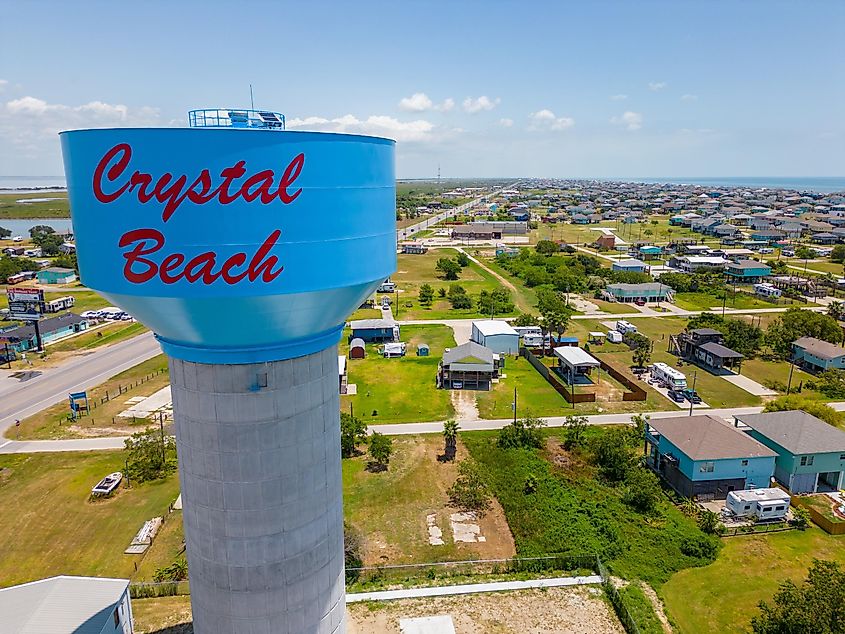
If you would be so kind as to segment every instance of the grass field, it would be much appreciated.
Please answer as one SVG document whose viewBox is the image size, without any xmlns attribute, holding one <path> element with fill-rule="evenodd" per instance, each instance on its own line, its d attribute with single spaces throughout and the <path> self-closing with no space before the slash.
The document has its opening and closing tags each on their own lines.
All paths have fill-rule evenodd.
<svg viewBox="0 0 845 634">
<path fill-rule="evenodd" d="M 105 452 L 93 453 L 69 452 L 57 454 L 0 455 L 0 508 L 7 510 L 0 526 L 0 586 L 7 586 L 59 574 L 128 577 L 134 573 L 133 563 L 139 558 L 122 553 L 145 521 L 164 514 L 178 494 L 179 486 L 176 474 L 161 481 L 121 489 L 111 499 L 94 502 L 89 501 L 90 489 L 105 475 L 124 468 L 123 452 Z"/>
<path fill-rule="evenodd" d="M 112 344 L 138 335 L 148 330 L 139 322 L 121 322 L 107 324 L 94 330 L 48 345 L 47 353 L 62 352 L 87 351 L 105 345 Z"/>
<path fill-rule="evenodd" d="M 770 361 L 756 358 L 743 360 L 741 374 L 750 378 L 764 385 L 773 381 L 777 381 L 785 386 L 789 384 L 790 363 L 783 361 Z M 795 366 L 793 373 L 790 393 L 798 394 L 802 397 L 816 400 L 832 400 L 818 392 L 807 389 L 803 385 L 806 381 L 815 379 L 812 375 Z M 779 392 L 785 393 L 784 389 Z"/>
<path fill-rule="evenodd" d="M 546 223 L 540 223 L 537 230 L 532 231 L 532 242 L 542 239 L 563 240 L 571 244 L 593 243 L 601 234 L 598 228 L 612 228 L 615 235 L 626 242 L 649 241 L 656 243 L 666 243 L 672 240 L 682 238 L 695 238 L 700 239 L 701 235 L 693 232 L 687 228 L 669 226 L 668 220 L 669 216 L 651 216 L 647 223 L 626 224 L 613 221 L 603 221 L 596 224 L 580 225 L 565 223 L 550 224 Z M 651 220 L 658 220 L 656 225 L 651 224 Z"/>
<path fill-rule="evenodd" d="M 407 354 L 404 358 L 385 359 L 377 353 L 378 344 L 366 344 L 367 355 L 365 359 L 348 359 L 348 383 L 357 385 L 357 395 L 341 397 L 341 409 L 348 412 L 351 406 L 356 416 L 370 424 L 382 422 L 408 422 L 442 420 L 452 417 L 454 413 L 449 391 L 436 389 L 435 381 L 438 364 L 446 347 L 455 347 L 452 329 L 442 325 L 402 326 L 402 340 L 407 343 Z M 418 343 L 427 343 L 430 347 L 430 357 L 416 357 L 416 348 Z M 348 354 L 348 343 L 346 335 L 340 343 L 339 354 Z"/>
<path fill-rule="evenodd" d="M 790 303 L 800 306 L 814 305 L 814 303 L 796 302 L 789 300 L 783 300 L 783 303 L 773 303 L 746 293 L 737 292 L 735 296 L 732 291 L 728 290 L 726 301 L 708 293 L 698 292 L 675 293 L 675 303 L 678 307 L 688 310 L 702 310 L 718 312 L 725 301 L 725 307 L 729 309 L 775 308 Z"/>
<path fill-rule="evenodd" d="M 792 531 L 758 536 L 725 538 L 723 549 L 715 562 L 705 567 L 685 570 L 677 573 L 663 586 L 662 593 L 669 614 L 681 634 L 698 634 L 702 632 L 718 632 L 727 634 L 747 632 L 751 618 L 757 611 L 758 602 L 772 597 L 781 581 L 788 579 L 798 581 L 804 578 L 813 558 L 832 559 L 845 564 L 845 536 L 830 536 L 820 529 L 813 527 L 803 531 Z"/>
<path fill-rule="evenodd" d="M 508 357 L 503 372 L 507 375 L 489 391 L 480 391 L 476 393 L 476 401 L 481 418 L 490 419 L 502 419 L 511 417 L 513 413 L 512 406 L 515 386 L 517 389 L 517 412 L 520 417 L 529 415 L 538 416 L 556 416 L 565 415 L 571 411 L 571 407 L 529 363 L 525 358 Z"/>
<path fill-rule="evenodd" d="M 9 194 L 0 194 L 0 221 L 4 218 L 66 218 L 70 217 L 68 200 L 65 192 L 39 192 L 25 194 L 21 193 Z M 27 198 L 60 198 L 60 200 L 30 203 L 19 203 L 15 201 Z"/>
<path fill-rule="evenodd" d="M 53 439 L 83 437 L 94 435 L 107 435 L 111 433 L 129 433 L 140 430 L 148 421 L 140 419 L 135 423 L 128 419 L 112 418 L 129 406 L 126 402 L 129 398 L 137 396 L 149 396 L 169 383 L 166 357 L 162 354 L 142 363 L 111 378 L 88 392 L 89 402 L 96 404 L 88 416 L 83 416 L 73 423 L 66 420 L 69 409 L 67 401 L 62 401 L 22 421 L 20 427 L 12 427 L 7 433 L 11 437 L 23 439 Z M 156 372 L 160 372 L 156 376 L 136 387 L 135 383 Z M 104 403 L 99 402 L 107 393 L 112 399 Z M 125 390 L 118 395 L 120 387 Z"/>
</svg>

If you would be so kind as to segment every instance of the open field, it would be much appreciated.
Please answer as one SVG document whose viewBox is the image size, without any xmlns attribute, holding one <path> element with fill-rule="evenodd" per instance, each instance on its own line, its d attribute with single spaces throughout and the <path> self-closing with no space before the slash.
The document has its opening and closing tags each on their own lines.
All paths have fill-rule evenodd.
<svg viewBox="0 0 845 634">
<path fill-rule="evenodd" d="M 734 308 L 739 309 L 768 308 L 783 307 L 791 305 L 802 307 L 816 305 L 812 302 L 802 302 L 785 298 L 778 303 L 770 302 L 747 293 L 739 292 L 734 294 L 728 286 L 727 295 L 724 300 L 703 292 L 684 292 L 675 294 L 675 303 L 678 307 L 688 310 L 701 310 L 718 312 L 724 303 L 726 308 L 730 309 Z"/>
<path fill-rule="evenodd" d="M 0 221 L 5 218 L 70 218 L 69 206 L 66 192 L 37 192 L 35 193 L 24 193 L 0 194 Z M 15 201 L 28 198 L 59 198 L 59 200 L 29 203 L 19 203 Z"/>
<path fill-rule="evenodd" d="M 378 344 L 366 344 L 366 359 L 347 359 L 348 383 L 357 385 L 357 395 L 341 396 L 341 407 L 344 412 L 353 409 L 355 415 L 370 424 L 382 422 L 410 422 L 436 420 L 444 420 L 454 416 L 454 409 L 451 403 L 449 390 L 437 390 L 435 383 L 438 364 L 445 348 L 455 346 L 452 329 L 444 325 L 402 326 L 402 340 L 407 343 L 407 355 L 401 358 L 385 359 L 377 353 Z M 424 357 L 415 356 L 418 343 L 427 343 L 430 347 L 430 356 Z M 348 332 L 339 345 L 339 354 L 348 354 Z"/>
<path fill-rule="evenodd" d="M 647 222 L 641 223 L 626 224 L 615 221 L 605 221 L 595 224 L 580 225 L 567 223 L 540 223 L 537 229 L 532 231 L 532 244 L 541 239 L 556 240 L 562 240 L 575 245 L 582 245 L 586 243 L 592 243 L 602 234 L 597 228 L 605 228 L 612 229 L 615 235 L 626 242 L 648 241 L 660 244 L 682 238 L 693 238 L 700 240 L 702 236 L 685 227 L 671 227 L 668 223 L 668 216 L 650 216 Z M 656 225 L 651 224 L 651 220 L 658 220 Z"/>
<path fill-rule="evenodd" d="M 149 421 L 141 419 L 134 423 L 131 419 L 116 418 L 118 413 L 129 407 L 126 401 L 130 398 L 138 396 L 149 396 L 169 383 L 166 357 L 162 354 L 112 377 L 107 381 L 88 392 L 89 402 L 96 402 L 97 407 L 92 409 L 88 416 L 84 416 L 74 422 L 67 421 L 67 415 L 70 410 L 67 402 L 63 401 L 23 420 L 20 426 L 11 428 L 7 433 L 11 437 L 23 439 L 49 439 L 72 438 L 130 433 L 141 430 Z M 153 374 L 157 374 L 142 384 L 135 386 L 136 382 Z M 99 402 L 107 393 L 111 399 L 103 404 Z"/>
<path fill-rule="evenodd" d="M 109 345 L 139 335 L 148 330 L 141 322 L 126 322 L 120 321 L 106 324 L 97 328 L 63 340 L 47 346 L 47 352 L 51 354 L 58 352 L 72 352 L 77 351 L 84 352 L 105 345 Z"/>
<path fill-rule="evenodd" d="M 515 555 L 515 547 L 501 508 L 498 504 L 478 523 L 487 542 L 481 543 L 454 543 L 448 515 L 457 511 L 449 505 L 447 491 L 457 476 L 457 462 L 447 463 L 437 461 L 444 449 L 443 439 L 438 435 L 393 437 L 394 452 L 387 472 L 373 473 L 366 470 L 367 456 L 343 460 L 344 514 L 347 522 L 361 533 L 363 540 L 363 560 L 365 566 L 478 559 L 505 559 Z M 428 543 L 427 517 L 430 513 L 436 515 L 436 524 L 442 531 L 445 545 L 433 546 Z M 465 459 L 467 453 L 459 442 L 457 460 Z"/>
<path fill-rule="evenodd" d="M 515 386 L 517 389 L 517 413 L 519 417 L 530 416 L 556 416 L 565 415 L 571 411 L 571 407 L 559 393 L 553 389 L 545 379 L 523 357 L 508 357 L 503 371 L 506 377 L 493 386 L 491 390 L 475 392 L 476 400 L 480 417 L 488 419 L 504 419 L 513 416 L 512 404 Z"/>
<path fill-rule="evenodd" d="M 773 381 L 783 385 L 771 389 L 775 389 L 784 394 L 786 390 L 780 388 L 789 385 L 790 364 L 785 361 L 770 361 L 756 358 L 743 360 L 741 374 L 750 378 L 764 385 L 770 386 Z M 803 398 L 826 401 L 835 399 L 830 399 L 822 394 L 804 387 L 804 383 L 809 380 L 814 380 L 814 376 L 794 366 L 790 394 L 799 394 Z"/>
<path fill-rule="evenodd" d="M 134 573 L 133 563 L 139 558 L 122 553 L 145 521 L 167 513 L 168 505 L 178 496 L 179 486 L 177 476 L 173 475 L 161 481 L 126 488 L 124 483 L 116 495 L 106 500 L 90 502 L 90 489 L 105 475 L 124 468 L 123 452 L 73 452 L 58 454 L 0 455 L 0 508 L 7 510 L 0 526 L 0 586 L 7 586 L 59 574 L 128 577 Z"/>
<path fill-rule="evenodd" d="M 724 539 L 724 546 L 716 561 L 706 567 L 689 569 L 678 572 L 663 586 L 662 592 L 669 615 L 681 634 L 697 634 L 703 632 L 740 633 L 747 632 L 751 617 L 757 612 L 757 602 L 771 599 L 781 581 L 788 579 L 798 581 L 804 578 L 813 558 L 832 559 L 845 564 L 845 536 L 830 536 L 815 526 L 804 531 L 791 531 L 760 536 L 736 537 Z"/>
</svg>

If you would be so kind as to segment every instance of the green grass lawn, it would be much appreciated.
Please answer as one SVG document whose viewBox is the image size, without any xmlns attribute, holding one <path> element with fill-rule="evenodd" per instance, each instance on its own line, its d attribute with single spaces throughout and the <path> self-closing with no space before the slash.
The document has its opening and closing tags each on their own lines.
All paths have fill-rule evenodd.
<svg viewBox="0 0 845 634">
<path fill-rule="evenodd" d="M 637 312 L 636 308 L 632 305 L 620 302 L 610 302 L 603 300 L 585 296 L 586 300 L 598 306 L 602 311 L 613 314 L 621 314 Z"/>
<path fill-rule="evenodd" d="M 483 263 L 488 267 L 509 281 L 516 287 L 517 291 L 514 296 L 516 306 L 521 312 L 537 314 L 537 297 L 534 289 L 526 287 L 521 279 L 513 275 L 498 264 L 494 258 L 484 258 Z"/>
<path fill-rule="evenodd" d="M 6 586 L 60 574 L 123 577 L 132 576 L 137 557 L 122 553 L 146 520 L 165 514 L 169 504 L 178 496 L 179 484 L 175 474 L 164 480 L 120 489 L 111 499 L 94 502 L 89 501 L 90 490 L 103 476 L 124 468 L 123 452 L 70 452 L 59 454 L 0 455 L 0 507 L 7 511 L 0 525 L 0 586 Z"/>
<path fill-rule="evenodd" d="M 661 589 L 668 613 L 681 634 L 698 634 L 703 632 L 740 633 L 748 631 L 751 617 L 756 614 L 758 601 L 771 599 L 779 584 L 786 579 L 798 581 L 804 578 L 813 558 L 832 559 L 845 564 L 845 537 L 828 535 L 814 526 L 804 531 L 793 531 L 757 536 L 732 537 L 724 540 L 724 546 L 716 561 L 706 567 L 683 570 L 674 575 Z"/>
<path fill-rule="evenodd" d="M 503 371 L 507 376 L 489 390 L 476 392 L 476 399 L 480 416 L 486 419 L 501 419 L 510 417 L 514 414 L 511 405 L 515 386 L 517 390 L 518 416 L 561 416 L 571 412 L 571 407 L 559 393 L 523 358 L 508 357 Z"/>
<path fill-rule="evenodd" d="M 66 192 L 37 192 L 31 193 L 0 194 L 0 220 L 4 218 L 70 218 L 69 205 Z M 58 198 L 62 199 L 44 202 L 26 203 L 19 203 L 15 201 L 28 198 Z"/>
<path fill-rule="evenodd" d="M 367 344 L 367 358 L 348 360 L 348 383 L 357 385 L 357 394 L 353 396 L 341 396 L 341 409 L 348 412 L 351 404 L 356 416 L 370 424 L 401 422 L 417 422 L 449 419 L 454 413 L 449 391 L 437 389 L 435 383 L 438 364 L 446 347 L 455 347 L 452 328 L 440 325 L 403 326 L 401 339 L 408 344 L 406 357 L 386 360 L 377 353 L 378 344 Z M 430 357 L 415 356 L 418 343 L 427 343 L 430 347 Z M 346 335 L 341 342 L 339 354 L 348 354 L 348 343 Z"/>
<path fill-rule="evenodd" d="M 789 384 L 790 363 L 783 361 L 772 361 L 757 358 L 743 360 L 741 374 L 750 378 L 764 385 L 770 384 L 773 380 L 785 386 Z M 806 381 L 815 379 L 812 375 L 795 366 L 793 373 L 790 393 L 799 394 L 803 398 L 822 400 L 832 400 L 820 393 L 802 386 Z M 785 393 L 785 389 L 778 392 Z"/>
<path fill-rule="evenodd" d="M 555 240 L 563 240 L 571 244 L 593 243 L 601 233 L 597 228 L 608 228 L 613 229 L 615 235 L 626 242 L 649 241 L 660 244 L 681 238 L 701 238 L 700 234 L 696 234 L 688 228 L 670 226 L 668 222 L 669 215 L 662 216 L 650 216 L 648 222 L 628 225 L 614 221 L 603 221 L 597 224 L 579 225 L 567 223 L 558 223 L 554 224 L 540 223 L 537 230 L 532 231 L 532 242 L 542 239 Z M 651 225 L 651 220 L 658 220 L 656 225 Z"/>
</svg>

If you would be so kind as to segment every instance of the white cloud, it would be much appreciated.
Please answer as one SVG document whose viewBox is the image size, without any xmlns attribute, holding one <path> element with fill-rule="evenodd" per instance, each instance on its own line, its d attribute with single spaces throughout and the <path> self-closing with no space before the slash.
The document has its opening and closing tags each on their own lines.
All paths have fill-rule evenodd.
<svg viewBox="0 0 845 634">
<path fill-rule="evenodd" d="M 620 116 L 615 116 L 611 118 L 610 122 L 615 125 L 623 126 L 628 130 L 632 131 L 639 130 L 642 126 L 643 119 L 642 114 L 630 111 L 626 111 Z"/>
<path fill-rule="evenodd" d="M 548 109 L 542 109 L 528 115 L 531 122 L 528 129 L 533 131 L 545 129 L 560 131 L 566 130 L 574 126 L 575 122 L 573 118 L 569 117 L 557 117 L 554 112 Z"/>
<path fill-rule="evenodd" d="M 507 118 L 501 118 L 498 123 L 503 127 L 507 128 L 512 127 L 514 123 L 513 119 Z"/>
<path fill-rule="evenodd" d="M 627 100 L 628 96 L 629 95 L 623 94 L 615 94 L 610 97 L 611 100 L 616 101 Z"/>
<path fill-rule="evenodd" d="M 660 91 L 667 87 L 667 82 L 649 82 L 648 86 L 649 90 L 654 91 Z"/>
<path fill-rule="evenodd" d="M 412 96 L 401 99 L 399 103 L 399 108 L 404 111 L 421 112 L 431 109 L 434 106 L 432 101 L 425 93 L 419 92 L 412 95 Z"/>
<path fill-rule="evenodd" d="M 434 106 L 434 110 L 442 112 L 446 112 L 450 111 L 455 108 L 455 103 L 454 99 L 450 98 L 446 98 L 441 104 Z"/>
<path fill-rule="evenodd" d="M 2 91 L 8 84 L 8 80 L 0 79 L 0 91 Z"/>
<path fill-rule="evenodd" d="M 468 97 L 463 101 L 463 108 L 465 112 L 473 114 L 482 111 L 482 110 L 487 111 L 491 110 L 497 106 L 500 102 L 500 98 L 491 99 L 484 95 L 483 95 L 475 99 Z"/>
<path fill-rule="evenodd" d="M 683 101 L 696 101 L 698 100 L 698 96 L 693 94 L 684 94 L 679 98 Z"/>
<path fill-rule="evenodd" d="M 350 113 L 341 117 L 330 119 L 314 116 L 303 118 L 297 118 L 287 119 L 286 124 L 289 129 L 304 129 L 316 131 L 363 134 L 385 136 L 400 141 L 426 141 L 431 139 L 435 126 L 430 122 L 422 119 L 405 122 L 386 115 L 373 115 L 365 119 L 359 119 Z"/>
</svg>

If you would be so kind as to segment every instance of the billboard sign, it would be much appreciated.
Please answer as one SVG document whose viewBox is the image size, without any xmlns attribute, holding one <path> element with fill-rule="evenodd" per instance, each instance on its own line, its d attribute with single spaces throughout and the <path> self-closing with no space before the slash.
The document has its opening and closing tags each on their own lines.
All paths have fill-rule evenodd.
<svg viewBox="0 0 845 634">
<path fill-rule="evenodd" d="M 155 331 L 166 353 L 190 361 L 243 363 L 283 359 L 315 352 L 337 342 L 347 316 L 396 268 L 394 141 L 386 139 L 342 134 L 283 131 L 200 128 L 79 130 L 60 133 L 82 281 Z"/>
<path fill-rule="evenodd" d="M 44 294 L 43 290 L 31 288 L 10 288 L 7 288 L 7 297 L 9 308 L 9 318 L 13 320 L 22 320 L 29 321 L 38 320 L 41 316 L 44 306 Z"/>
</svg>

